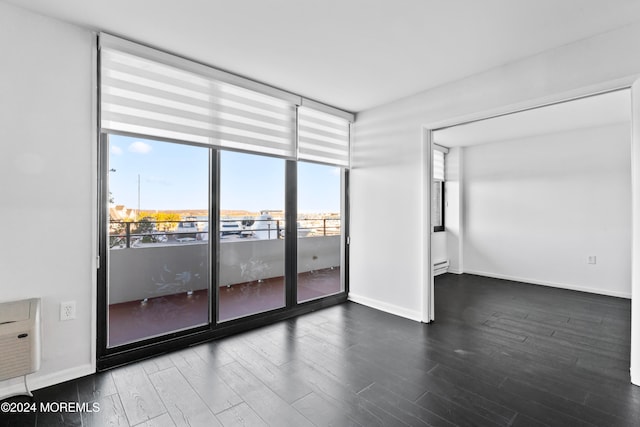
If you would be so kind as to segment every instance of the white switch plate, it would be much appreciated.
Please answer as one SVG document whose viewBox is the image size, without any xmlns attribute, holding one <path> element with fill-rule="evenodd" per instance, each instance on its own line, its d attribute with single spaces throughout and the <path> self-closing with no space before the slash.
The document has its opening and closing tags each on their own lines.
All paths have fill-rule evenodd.
<svg viewBox="0 0 640 427">
<path fill-rule="evenodd" d="M 588 264 L 596 264 L 596 256 L 589 256 L 588 259 Z"/>
</svg>

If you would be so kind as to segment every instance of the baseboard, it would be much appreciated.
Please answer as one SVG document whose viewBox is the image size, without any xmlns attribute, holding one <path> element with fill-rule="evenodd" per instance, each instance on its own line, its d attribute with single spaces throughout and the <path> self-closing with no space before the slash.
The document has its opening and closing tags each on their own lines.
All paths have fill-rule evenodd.
<svg viewBox="0 0 640 427">
<path fill-rule="evenodd" d="M 640 372 L 638 372 L 638 369 L 634 369 L 633 366 L 630 370 L 630 373 L 631 383 L 637 386 L 640 386 Z"/>
<path fill-rule="evenodd" d="M 446 272 L 449 273 L 460 275 L 464 273 L 462 270 L 458 270 L 449 268 L 450 269 Z"/>
<path fill-rule="evenodd" d="M 544 281 L 533 279 L 487 272 L 474 270 L 465 270 L 464 273 L 488 277 L 513 281 L 551 287 L 571 290 L 590 293 L 622 298 L 631 299 L 631 294 L 629 293 L 605 290 L 583 287 L 569 284 Z"/>
<path fill-rule="evenodd" d="M 350 301 L 364 305 L 384 312 L 415 321 L 420 322 L 422 318 L 420 311 L 408 310 L 405 308 L 385 302 L 370 298 L 355 294 L 350 291 L 348 298 Z"/>
<path fill-rule="evenodd" d="M 32 391 L 58 384 L 71 380 L 95 373 L 95 369 L 91 363 L 76 367 L 43 375 L 32 374 L 27 376 L 27 382 L 30 389 Z M 0 400 L 17 394 L 21 394 L 25 391 L 23 379 L 21 377 L 0 382 Z"/>
</svg>

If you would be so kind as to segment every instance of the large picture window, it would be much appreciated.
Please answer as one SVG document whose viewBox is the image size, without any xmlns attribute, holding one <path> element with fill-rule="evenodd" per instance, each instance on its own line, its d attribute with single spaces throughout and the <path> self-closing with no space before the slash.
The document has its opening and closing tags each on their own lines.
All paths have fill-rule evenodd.
<svg viewBox="0 0 640 427">
<path fill-rule="evenodd" d="M 346 182 L 349 165 L 350 123 L 354 118 L 348 113 L 175 56 L 108 35 L 100 35 L 100 183 L 101 203 L 99 293 L 98 368 L 108 367 L 171 348 L 249 328 L 346 300 L 347 215 Z"/>
</svg>

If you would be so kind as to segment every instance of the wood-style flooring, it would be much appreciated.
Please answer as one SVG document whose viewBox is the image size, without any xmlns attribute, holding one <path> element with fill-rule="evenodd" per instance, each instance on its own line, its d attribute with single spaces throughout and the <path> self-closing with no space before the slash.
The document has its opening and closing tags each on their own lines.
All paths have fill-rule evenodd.
<svg viewBox="0 0 640 427">
<path fill-rule="evenodd" d="M 34 402 L 98 402 L 101 412 L 32 413 L 17 415 L 0 414 L 0 426 L 104 425 L 141 426 L 367 426 L 640 426 L 640 388 L 629 383 L 630 300 L 472 276 L 447 274 L 436 279 L 436 321 L 428 326 L 350 302 L 262 328 L 34 392 Z M 10 402 L 30 402 L 22 396 Z"/>
</svg>

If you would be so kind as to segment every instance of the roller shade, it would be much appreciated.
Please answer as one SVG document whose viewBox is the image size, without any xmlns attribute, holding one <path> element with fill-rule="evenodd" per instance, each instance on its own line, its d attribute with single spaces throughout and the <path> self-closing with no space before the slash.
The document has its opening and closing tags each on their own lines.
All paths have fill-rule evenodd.
<svg viewBox="0 0 640 427">
<path fill-rule="evenodd" d="M 445 181 L 445 154 L 449 151 L 445 147 L 441 147 L 434 144 L 433 147 L 433 180 L 438 181 Z"/>
<path fill-rule="evenodd" d="M 99 38 L 100 82 L 100 125 L 103 132 L 145 136 L 161 139 L 190 142 L 222 148 L 291 159 L 297 159 L 348 167 L 349 157 L 350 123 L 354 120 L 353 114 L 238 76 L 168 53 L 102 33 Z"/>
<path fill-rule="evenodd" d="M 288 158 L 295 158 L 295 125 L 296 107 L 294 103 L 231 84 L 187 70 L 189 67 L 178 67 L 102 45 L 100 50 L 101 92 L 101 126 L 104 131 L 110 131 L 146 135 L 154 137 L 206 144 L 219 147 L 272 155 Z"/>
<path fill-rule="evenodd" d="M 312 108 L 301 106 L 298 110 L 298 159 L 330 164 L 345 167 L 349 167 L 349 156 L 350 122 L 344 118 L 322 112 Z"/>
</svg>

